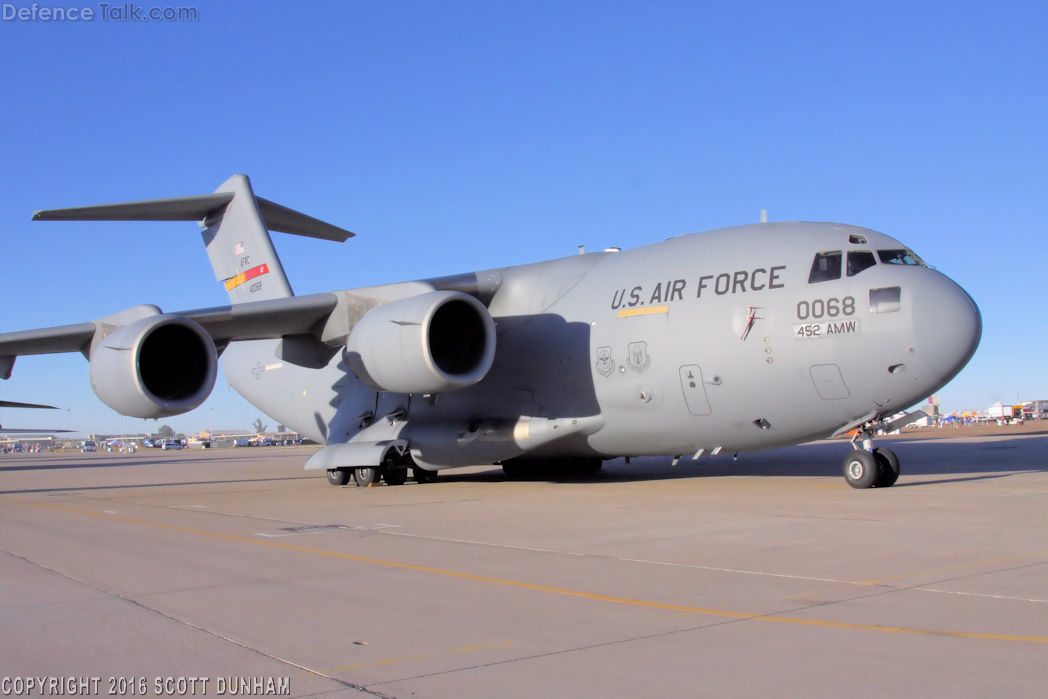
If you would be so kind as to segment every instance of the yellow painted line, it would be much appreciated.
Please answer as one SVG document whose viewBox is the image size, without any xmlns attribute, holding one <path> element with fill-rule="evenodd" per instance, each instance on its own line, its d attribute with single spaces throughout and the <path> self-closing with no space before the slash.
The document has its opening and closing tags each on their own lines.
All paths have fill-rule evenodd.
<svg viewBox="0 0 1048 699">
<path fill-rule="evenodd" d="M 657 314 L 667 314 L 669 309 L 666 305 L 641 308 L 636 308 L 620 310 L 617 314 L 619 318 L 633 317 L 638 316 Z"/>
<path fill-rule="evenodd" d="M 268 539 L 256 539 L 243 536 L 226 534 L 131 518 L 104 512 L 96 512 L 49 503 L 23 501 L 14 498 L 0 497 L 0 499 L 53 510 L 148 526 L 171 531 L 292 551 L 460 579 L 596 601 L 652 609 L 681 612 L 727 618 L 774 622 L 815 627 L 986 640 L 1048 644 L 1048 636 L 1034 636 L 937 630 L 830 621 L 773 615 L 766 615 L 715 609 L 620 597 L 448 570 L 288 544 Z"/>
<path fill-rule="evenodd" d="M 1025 559 L 1048 555 L 1048 549 L 1032 553 L 986 560 L 953 566 L 929 569 L 855 583 L 856 585 L 871 586 L 912 577 L 948 572 L 1012 562 Z"/>
</svg>

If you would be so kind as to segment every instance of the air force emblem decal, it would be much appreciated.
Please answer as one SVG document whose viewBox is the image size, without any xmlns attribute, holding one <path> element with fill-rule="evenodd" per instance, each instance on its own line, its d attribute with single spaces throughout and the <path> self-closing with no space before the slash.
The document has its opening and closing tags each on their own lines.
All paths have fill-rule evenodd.
<svg viewBox="0 0 1048 699">
<path fill-rule="evenodd" d="M 610 376 L 614 372 L 615 364 L 612 354 L 612 348 L 609 346 L 602 346 L 597 348 L 597 353 L 596 370 L 602 375 L 606 377 Z"/>
<path fill-rule="evenodd" d="M 651 359 L 647 352 L 647 343 L 643 341 L 638 342 L 629 343 L 627 365 L 630 369 L 638 373 L 642 373 L 651 365 Z"/>
</svg>

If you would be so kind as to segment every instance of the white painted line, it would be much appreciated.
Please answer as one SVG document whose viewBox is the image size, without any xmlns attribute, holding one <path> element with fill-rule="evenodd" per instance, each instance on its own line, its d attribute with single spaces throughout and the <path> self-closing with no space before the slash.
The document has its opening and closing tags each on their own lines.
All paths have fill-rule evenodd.
<svg viewBox="0 0 1048 699">
<path fill-rule="evenodd" d="M 917 591 L 966 596 L 978 597 L 1005 600 L 1028 602 L 1042 604 L 1048 604 L 1048 600 L 1044 599 L 1016 597 L 1016 596 L 999 595 L 984 593 L 963 592 L 920 587 L 922 588 L 912 588 Z"/>
</svg>

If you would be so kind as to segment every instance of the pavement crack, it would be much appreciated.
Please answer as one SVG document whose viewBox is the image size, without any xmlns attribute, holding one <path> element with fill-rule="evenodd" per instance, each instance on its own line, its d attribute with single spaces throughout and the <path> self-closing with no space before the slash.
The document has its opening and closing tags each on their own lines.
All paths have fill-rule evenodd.
<svg viewBox="0 0 1048 699">
<path fill-rule="evenodd" d="M 1048 561 L 1033 561 L 1031 562 L 1012 566 L 1005 568 L 1000 568 L 975 572 L 968 574 L 955 576 L 904 587 L 896 587 L 895 590 L 921 590 L 929 586 L 939 584 L 973 579 L 990 575 L 1014 571 L 1034 567 L 1048 565 Z M 1041 600 L 1028 600 L 1031 601 L 1043 601 Z"/>
<path fill-rule="evenodd" d="M 342 680 L 284 658 L 273 655 L 263 650 L 215 631 L 147 605 L 137 600 L 62 571 L 6 549 L 0 549 L 11 557 L 84 586 L 152 614 L 195 630 L 265 658 L 317 677 L 325 679 L 340 686 L 339 689 L 349 689 L 385 699 L 394 699 L 388 695 L 371 690 L 366 687 Z"/>
<path fill-rule="evenodd" d="M 564 655 L 658 638 L 667 637 L 743 621 L 739 619 L 719 619 L 703 624 L 691 626 L 684 628 L 584 645 L 487 662 L 447 669 L 435 672 L 397 678 L 375 682 L 370 686 L 377 686 L 428 678 L 511 664 L 515 663 Z"/>
</svg>

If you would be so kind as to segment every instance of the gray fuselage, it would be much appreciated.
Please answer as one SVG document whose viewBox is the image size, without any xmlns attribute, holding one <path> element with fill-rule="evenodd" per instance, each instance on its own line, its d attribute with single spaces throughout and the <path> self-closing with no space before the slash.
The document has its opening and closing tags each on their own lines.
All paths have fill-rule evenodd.
<svg viewBox="0 0 1048 699">
<path fill-rule="evenodd" d="M 494 363 L 484 379 L 466 389 L 430 396 L 381 393 L 360 382 L 338 354 L 322 369 L 306 369 L 275 358 L 276 340 L 233 342 L 222 355 L 222 369 L 236 390 L 277 420 L 322 443 L 406 438 L 418 463 L 434 468 L 495 461 L 525 454 L 580 456 L 678 455 L 762 449 L 820 438 L 904 409 L 924 399 L 948 382 L 972 356 L 981 334 L 981 318 L 973 301 L 955 282 L 924 264 L 899 241 L 868 229 L 825 223 L 766 223 L 686 235 L 627 251 L 589 254 L 453 277 L 479 279 L 498 333 Z M 443 286 L 440 279 L 337 292 L 353 299 L 389 302 Z"/>
</svg>

